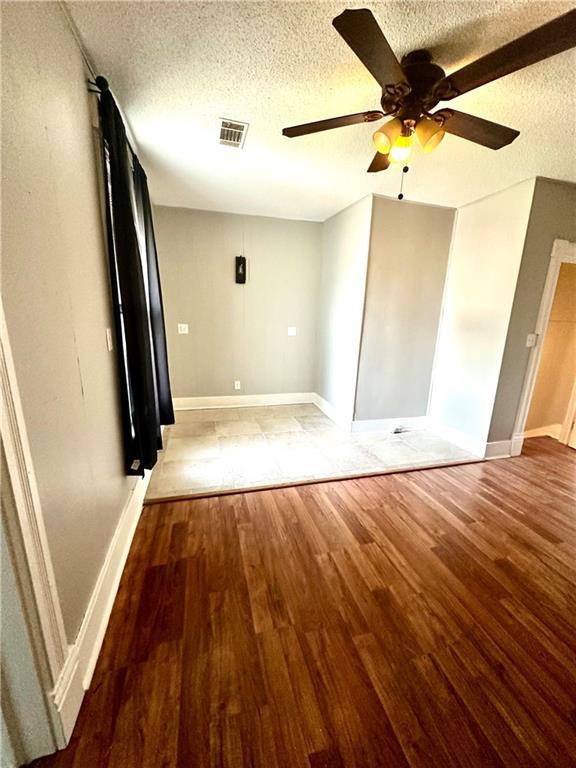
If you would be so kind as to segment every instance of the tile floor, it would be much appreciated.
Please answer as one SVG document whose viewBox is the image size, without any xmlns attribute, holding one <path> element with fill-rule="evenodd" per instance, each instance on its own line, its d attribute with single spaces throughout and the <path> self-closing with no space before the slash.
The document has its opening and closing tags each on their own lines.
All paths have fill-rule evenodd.
<svg viewBox="0 0 576 768">
<path fill-rule="evenodd" d="M 153 472 L 146 498 L 147 502 L 178 497 L 204 495 L 233 490 L 240 490 L 362 475 L 442 464 L 462 463 L 478 459 L 430 432 L 414 431 L 397 435 L 388 433 L 350 433 L 338 427 L 313 404 L 282 406 L 176 411 L 176 424 L 167 428 L 164 433 L 165 447 Z"/>
</svg>

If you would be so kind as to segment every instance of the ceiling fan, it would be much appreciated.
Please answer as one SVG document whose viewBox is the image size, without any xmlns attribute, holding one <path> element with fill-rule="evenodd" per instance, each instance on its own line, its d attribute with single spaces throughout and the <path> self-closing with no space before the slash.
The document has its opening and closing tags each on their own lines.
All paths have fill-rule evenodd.
<svg viewBox="0 0 576 768">
<path fill-rule="evenodd" d="M 378 121 L 387 115 L 393 117 L 375 132 L 373 138 L 377 151 L 367 171 L 376 172 L 387 169 L 391 162 L 407 163 L 412 153 L 414 133 L 425 153 L 436 148 L 447 132 L 492 149 L 498 149 L 509 144 L 519 135 L 519 131 L 451 108 L 431 112 L 440 101 L 446 101 L 539 61 L 576 46 L 576 10 L 572 10 L 486 55 L 447 76 L 427 50 L 415 50 L 405 55 L 399 63 L 370 9 L 346 10 L 332 21 L 333 25 L 377 81 L 382 88 L 381 110 L 372 110 L 285 128 L 282 133 L 289 138 L 355 124 Z"/>
</svg>

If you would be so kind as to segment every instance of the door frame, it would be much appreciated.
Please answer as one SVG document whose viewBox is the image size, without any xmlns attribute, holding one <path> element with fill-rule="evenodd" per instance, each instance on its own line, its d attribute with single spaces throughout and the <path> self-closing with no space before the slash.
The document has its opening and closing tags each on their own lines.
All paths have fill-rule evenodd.
<svg viewBox="0 0 576 768">
<path fill-rule="evenodd" d="M 576 264 L 576 243 L 565 240 L 556 239 L 553 244 L 550 261 L 534 332 L 537 337 L 536 345 L 531 349 L 515 423 L 512 444 L 512 455 L 520 455 L 522 448 L 526 422 L 536 382 L 537 375 L 541 359 L 543 344 L 549 321 L 560 272 L 560 268 L 563 263 Z"/>
<path fill-rule="evenodd" d="M 576 416 L 576 379 L 575 381 L 572 390 L 568 407 L 560 432 L 558 440 L 564 444 L 568 444 Z"/>
<path fill-rule="evenodd" d="M 1 443 L 14 501 L 14 505 L 3 504 L 3 516 L 9 547 L 21 555 L 13 564 L 18 578 L 27 594 L 23 606 L 28 624 L 37 630 L 29 634 L 40 677 L 47 686 L 47 713 L 58 749 L 67 745 L 66 724 L 54 696 L 69 650 L 47 537 L 33 463 L 29 444 L 3 306 L 0 300 L 0 404 L 1 410 L 0 429 Z"/>
</svg>

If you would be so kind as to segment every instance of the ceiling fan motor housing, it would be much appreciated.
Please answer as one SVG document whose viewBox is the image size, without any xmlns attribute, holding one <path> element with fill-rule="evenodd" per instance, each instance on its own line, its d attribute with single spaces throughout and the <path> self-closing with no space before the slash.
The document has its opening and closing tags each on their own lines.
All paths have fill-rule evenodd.
<svg viewBox="0 0 576 768">
<path fill-rule="evenodd" d="M 384 111 L 389 114 L 396 114 L 400 119 L 417 121 L 423 113 L 433 108 L 439 101 L 434 95 L 435 85 L 445 77 L 445 72 L 441 67 L 433 62 L 430 52 L 426 50 L 415 50 L 405 55 L 401 61 L 401 66 L 411 89 L 408 94 L 383 92 L 381 103 Z"/>
</svg>

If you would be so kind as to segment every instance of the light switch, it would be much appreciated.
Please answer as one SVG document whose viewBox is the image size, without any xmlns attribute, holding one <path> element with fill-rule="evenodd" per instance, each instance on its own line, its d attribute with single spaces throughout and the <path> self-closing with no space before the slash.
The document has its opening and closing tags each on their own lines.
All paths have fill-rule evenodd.
<svg viewBox="0 0 576 768">
<path fill-rule="evenodd" d="M 529 348 L 535 347 L 537 343 L 538 338 L 538 334 L 534 333 L 531 333 L 527 335 L 526 342 L 526 347 Z"/>
<path fill-rule="evenodd" d="M 188 324 L 184 323 L 179 323 L 178 326 L 178 334 L 188 334 L 189 332 L 189 328 Z"/>
<path fill-rule="evenodd" d="M 297 334 L 297 330 L 295 326 L 288 326 L 287 332 L 288 336 L 296 336 Z"/>
<path fill-rule="evenodd" d="M 113 338 L 112 329 L 110 328 L 106 328 L 106 332 L 107 348 L 109 352 L 113 351 Z"/>
</svg>

